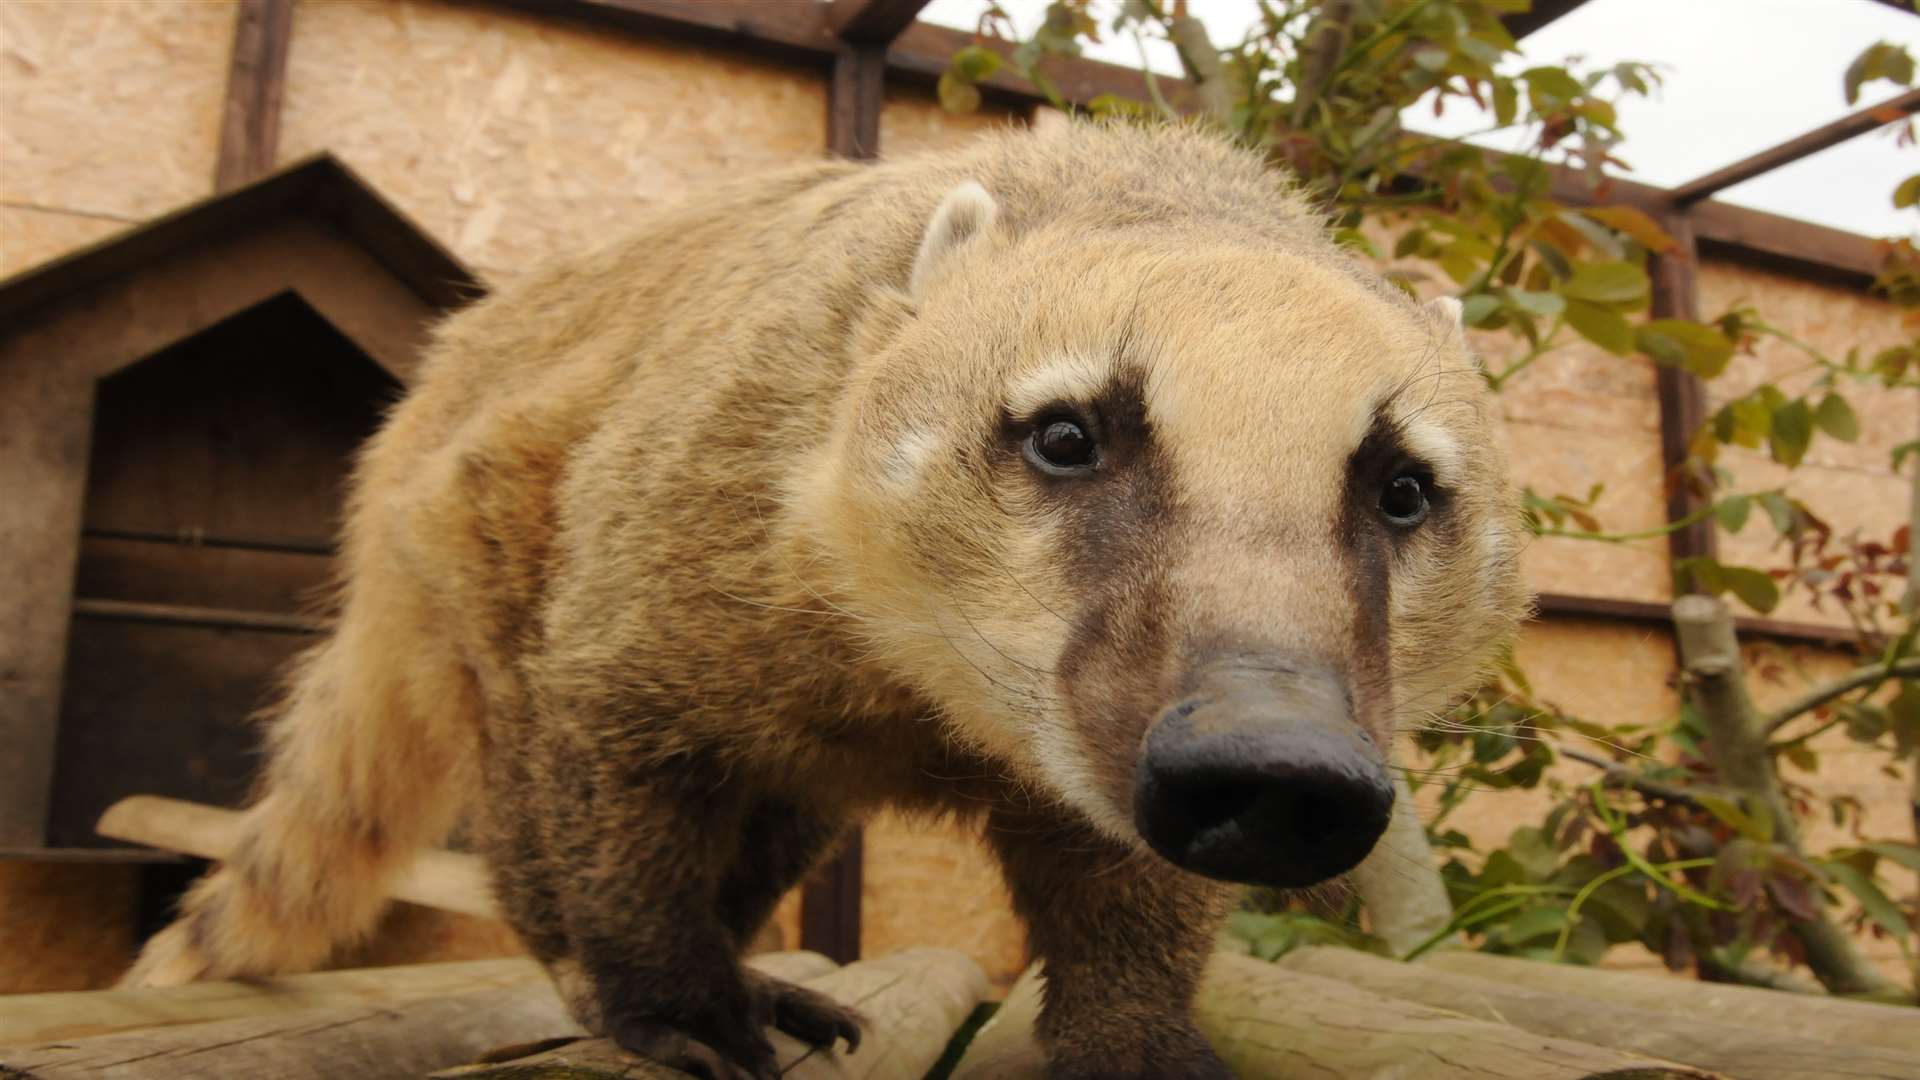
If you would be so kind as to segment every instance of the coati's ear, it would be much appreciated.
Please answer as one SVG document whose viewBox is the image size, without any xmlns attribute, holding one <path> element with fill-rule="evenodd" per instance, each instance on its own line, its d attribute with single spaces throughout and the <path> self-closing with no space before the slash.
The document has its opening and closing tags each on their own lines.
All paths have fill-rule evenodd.
<svg viewBox="0 0 1920 1080">
<path fill-rule="evenodd" d="M 1463 304 L 1459 299 L 1449 296 L 1443 296 L 1430 301 L 1426 306 L 1430 314 L 1439 322 L 1457 328 L 1463 328 Z"/>
<path fill-rule="evenodd" d="M 954 257 L 991 226 L 997 215 L 997 205 L 990 194 L 977 182 L 968 180 L 948 192 L 934 212 L 923 235 L 910 278 L 909 294 L 916 302 L 921 299 L 928 284 Z"/>
</svg>

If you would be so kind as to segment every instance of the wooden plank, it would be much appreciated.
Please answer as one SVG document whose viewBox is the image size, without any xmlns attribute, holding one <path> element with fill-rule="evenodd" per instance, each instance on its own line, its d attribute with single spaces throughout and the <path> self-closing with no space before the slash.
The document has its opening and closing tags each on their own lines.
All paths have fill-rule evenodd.
<svg viewBox="0 0 1920 1080">
<path fill-rule="evenodd" d="M 825 67 L 840 41 L 827 22 L 827 6 L 814 0 L 491 0 L 495 4 L 531 13 L 740 52 L 776 60 Z"/>
<path fill-rule="evenodd" d="M 1663 463 L 1666 470 L 1666 509 L 1668 522 L 1679 521 L 1705 509 L 1712 500 L 1686 482 L 1682 472 L 1692 437 L 1707 420 L 1707 399 L 1703 382 L 1697 376 L 1677 366 L 1659 365 L 1656 370 Z M 1670 251 L 1654 257 L 1652 271 L 1652 317 L 1698 320 L 1697 251 L 1691 222 L 1683 211 L 1666 214 L 1660 223 L 1675 243 Z M 1669 556 L 1674 560 L 1717 555 L 1715 524 L 1709 517 L 1668 534 Z"/>
<path fill-rule="evenodd" d="M 1515 39 L 1519 39 L 1568 14 L 1588 1 L 1586 0 L 1534 0 L 1528 12 L 1503 16 L 1501 22 Z"/>
<path fill-rule="evenodd" d="M 225 192 L 258 179 L 273 170 L 278 141 L 282 101 L 293 16 L 293 0 L 240 0 L 217 160 L 215 190 Z"/>
<path fill-rule="evenodd" d="M 800 942 L 802 949 L 820 953 L 840 963 L 851 963 L 860 958 L 861 940 L 861 905 L 863 870 L 863 838 L 859 830 L 855 830 L 841 853 L 810 876 L 803 886 L 801 913 Z"/>
<path fill-rule="evenodd" d="M 237 843 L 243 826 L 243 813 L 159 796 L 139 795 L 120 800 L 103 814 L 96 829 L 103 836 L 214 860 L 226 858 Z M 387 894 L 392 899 L 488 918 L 501 917 L 493 896 L 487 866 L 480 856 L 438 849 L 424 849 L 388 883 Z"/>
<path fill-rule="evenodd" d="M 1854 113 L 1673 188 L 1670 194 L 1673 205 L 1684 207 L 1702 200 L 1718 192 L 1874 130 L 1920 110 L 1920 89 L 1915 89 Z"/>
<path fill-rule="evenodd" d="M 915 21 L 928 0 L 831 0 L 827 16 L 828 26 L 841 38 L 850 42 L 884 45 L 892 41 Z"/>
<path fill-rule="evenodd" d="M 878 156 L 880 115 L 884 99 L 884 80 L 886 69 L 886 50 L 884 45 L 853 43 L 840 46 L 833 62 L 829 81 L 827 138 L 829 152 L 853 160 L 870 160 Z"/>
<path fill-rule="evenodd" d="M 1628 1003 L 1579 996 L 1579 982 L 1571 979 L 1563 990 L 1551 991 L 1386 958 L 1351 949 L 1317 946 L 1290 951 L 1275 962 L 1286 969 L 1339 980 L 1347 986 L 1509 1025 L 1544 1036 L 1564 1037 L 1721 1072 L 1747 1080 L 1821 1080 L 1833 1076 L 1873 1077 L 1885 1080 L 1920 1080 L 1920 1039 L 1911 1053 L 1840 1037 L 1811 1019 L 1799 1025 L 1757 1027 L 1704 1017 L 1689 1007 L 1700 984 L 1684 979 L 1667 979 L 1671 986 L 1650 986 L 1644 1000 Z"/>
</svg>

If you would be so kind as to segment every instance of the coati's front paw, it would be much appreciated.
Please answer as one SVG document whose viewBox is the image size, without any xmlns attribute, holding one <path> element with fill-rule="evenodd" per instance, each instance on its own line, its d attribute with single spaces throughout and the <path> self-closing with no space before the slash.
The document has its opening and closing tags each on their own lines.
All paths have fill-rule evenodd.
<svg viewBox="0 0 1920 1080">
<path fill-rule="evenodd" d="M 710 1044 L 666 1022 L 647 1018 L 616 1018 L 608 1020 L 606 1035 L 626 1050 L 649 1060 L 706 1080 L 778 1080 L 779 1073 L 772 1045 L 756 1033 L 749 1039 L 716 1039 Z"/>
<path fill-rule="evenodd" d="M 814 1047 L 831 1050 L 836 1039 L 845 1041 L 848 1054 L 858 1049 L 865 1020 L 858 1011 L 837 1002 L 823 994 L 747 968 L 744 973 L 748 991 L 754 1001 L 756 1018 L 761 1027 L 772 1026 Z"/>
</svg>

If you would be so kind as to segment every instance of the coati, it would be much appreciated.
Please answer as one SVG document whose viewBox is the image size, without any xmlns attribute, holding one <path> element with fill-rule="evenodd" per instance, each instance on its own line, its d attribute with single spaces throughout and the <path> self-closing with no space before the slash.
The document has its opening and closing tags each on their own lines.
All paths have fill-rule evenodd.
<svg viewBox="0 0 1920 1080">
<path fill-rule="evenodd" d="M 780 898 L 861 817 L 884 805 L 980 820 L 1047 973 L 1040 1033 L 1054 1077 L 1226 1077 L 1187 1009 L 1235 882 L 1303 886 L 1343 873 L 1367 854 L 1389 817 L 1388 740 L 1475 677 L 1522 612 L 1515 511 L 1486 396 L 1450 300 L 1421 306 L 1336 249 L 1306 200 L 1255 156 L 1196 129 L 1078 124 L 1047 132 L 998 132 L 957 153 L 869 165 L 823 163 L 730 184 L 641 220 L 627 240 L 552 265 L 444 323 L 413 386 L 358 462 L 344 529 L 338 623 L 292 674 L 243 839 L 146 950 L 127 981 L 146 985 L 313 967 L 377 919 L 385 877 L 469 812 L 505 912 L 582 1022 L 633 1050 L 715 1077 L 772 1077 L 767 1023 L 821 1045 L 858 1040 L 857 1016 L 816 994 L 743 970 L 736 955 Z"/>
</svg>

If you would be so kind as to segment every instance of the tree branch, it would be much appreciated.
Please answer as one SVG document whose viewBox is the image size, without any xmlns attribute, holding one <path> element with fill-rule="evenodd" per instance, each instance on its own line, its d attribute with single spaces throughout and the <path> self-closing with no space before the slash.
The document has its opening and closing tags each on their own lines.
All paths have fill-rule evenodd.
<svg viewBox="0 0 1920 1080">
<path fill-rule="evenodd" d="M 1888 665 L 1876 664 L 1861 667 L 1837 680 L 1809 691 L 1768 715 L 1765 721 L 1765 730 L 1770 734 L 1797 717 L 1820 707 L 1856 689 L 1890 678 L 1920 678 L 1920 658 Z"/>
<path fill-rule="evenodd" d="M 1556 746 L 1557 752 L 1568 758 L 1602 769 L 1609 784 L 1637 791 L 1648 797 L 1696 808 L 1701 805 L 1693 794 L 1681 788 L 1651 779 L 1615 761 L 1577 749 Z"/>
</svg>

